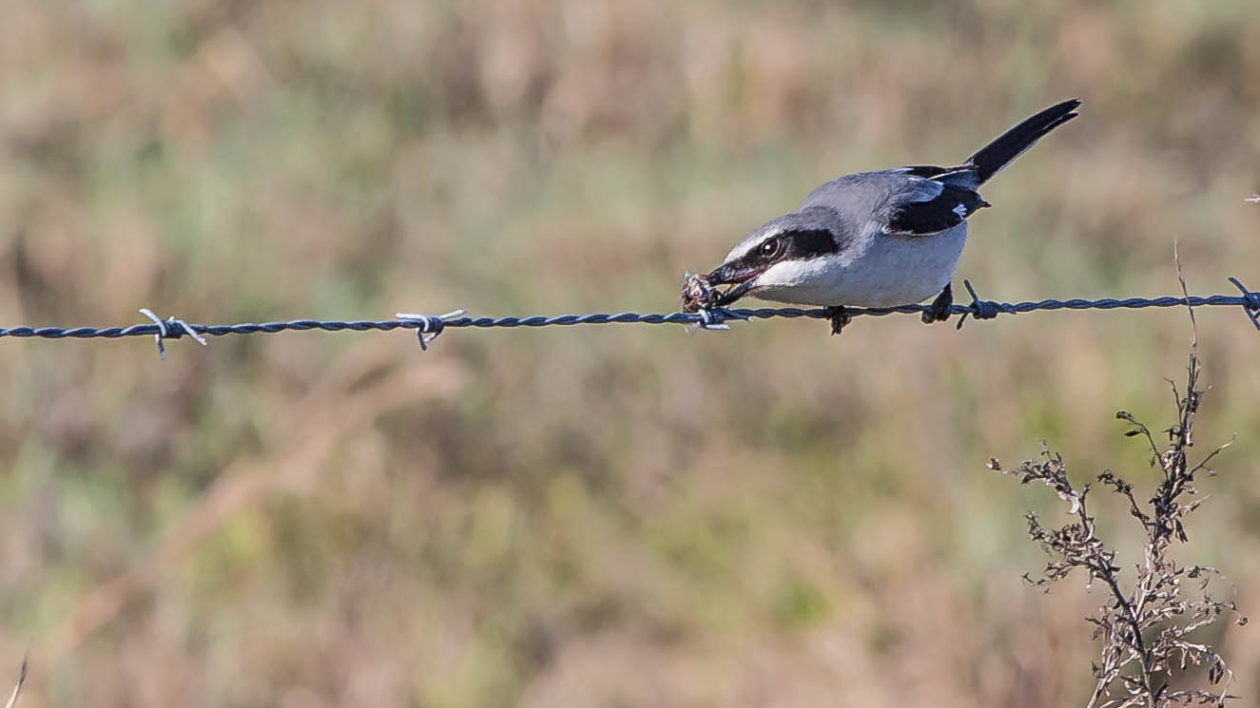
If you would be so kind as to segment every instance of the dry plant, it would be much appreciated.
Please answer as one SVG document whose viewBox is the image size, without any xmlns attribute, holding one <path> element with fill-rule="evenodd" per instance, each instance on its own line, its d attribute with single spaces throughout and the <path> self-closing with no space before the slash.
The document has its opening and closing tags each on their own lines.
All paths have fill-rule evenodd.
<svg viewBox="0 0 1260 708">
<path fill-rule="evenodd" d="M 1170 381 L 1177 407 L 1177 421 L 1165 431 L 1169 441 L 1161 446 L 1150 429 L 1125 410 L 1115 416 L 1131 426 L 1123 435 L 1143 438 L 1152 451 L 1151 466 L 1163 473 L 1151 498 L 1143 505 L 1132 484 L 1109 469 L 1097 475 L 1097 481 L 1126 500 L 1131 517 L 1139 523 L 1144 535 L 1144 558 L 1134 566 L 1136 575 L 1126 589 L 1116 550 L 1099 536 L 1096 520 L 1086 502 L 1092 485 L 1072 486 L 1063 458 L 1044 443 L 1040 459 L 1026 461 L 1013 470 L 1003 470 L 996 458 L 990 461 L 991 468 L 1020 478 L 1022 483 L 1042 481 L 1068 503 L 1072 521 L 1059 528 L 1047 528 L 1033 511 L 1026 514 L 1029 535 L 1051 558 L 1040 577 L 1023 576 L 1030 583 L 1044 588 L 1082 568 L 1090 585 L 1101 580 L 1108 599 L 1086 620 L 1095 626 L 1095 639 L 1101 639 L 1100 662 L 1092 665 L 1096 685 L 1087 705 L 1091 708 L 1158 707 L 1173 705 L 1221 705 L 1232 696 L 1227 692 L 1233 675 L 1217 649 L 1191 635 L 1229 615 L 1241 626 L 1247 622 L 1234 603 L 1214 599 L 1209 590 L 1210 580 L 1221 575 L 1216 569 L 1200 565 L 1184 565 L 1169 556 L 1173 542 L 1187 542 L 1185 520 L 1204 500 L 1196 497 L 1195 480 L 1197 474 L 1215 475 L 1209 464 L 1229 443 L 1217 447 L 1195 464 L 1189 457 L 1194 443 L 1193 426 L 1202 398 L 1196 336 L 1192 338 L 1184 392 Z M 1206 667 L 1209 688 L 1181 688 L 1196 667 Z"/>
<path fill-rule="evenodd" d="M 14 708 L 27 677 L 28 662 L 24 657 L 20 670 L 18 680 L 11 693 L 6 703 L 5 708 Z"/>
</svg>

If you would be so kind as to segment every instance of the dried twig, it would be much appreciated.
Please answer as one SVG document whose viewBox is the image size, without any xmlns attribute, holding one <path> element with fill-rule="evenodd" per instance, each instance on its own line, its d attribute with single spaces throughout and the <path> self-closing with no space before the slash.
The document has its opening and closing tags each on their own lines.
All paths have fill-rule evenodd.
<svg viewBox="0 0 1260 708">
<path fill-rule="evenodd" d="M 1141 525 L 1145 538 L 1143 560 L 1133 566 L 1135 577 L 1126 587 L 1115 549 L 1101 538 L 1087 502 L 1091 484 L 1073 487 L 1061 456 L 1044 444 L 1040 459 L 1026 461 L 1013 470 L 1003 470 L 998 460 L 990 460 L 990 468 L 1020 477 L 1023 483 L 1038 481 L 1050 487 L 1068 503 L 1072 521 L 1059 528 L 1048 528 L 1032 511 L 1026 515 L 1029 534 L 1051 558 L 1039 577 L 1024 576 L 1029 583 L 1045 587 L 1079 569 L 1106 586 L 1108 598 L 1087 621 L 1095 626 L 1095 639 L 1101 639 L 1100 660 L 1092 666 L 1095 683 L 1088 708 L 1159 707 L 1174 705 L 1224 705 L 1233 675 L 1222 656 L 1209 644 L 1191 639 L 1193 633 L 1231 614 L 1239 625 L 1247 623 L 1234 603 L 1217 600 L 1209 593 L 1209 581 L 1221 574 L 1215 569 L 1198 565 L 1181 565 L 1168 554 L 1171 543 L 1188 541 L 1184 520 L 1203 502 L 1194 498 L 1196 473 L 1216 474 L 1208 465 L 1229 443 L 1219 446 L 1196 463 L 1189 462 L 1194 441 L 1193 427 L 1203 393 L 1199 386 L 1201 370 L 1197 354 L 1197 333 L 1192 337 L 1184 391 L 1172 384 L 1177 410 L 1176 422 L 1166 430 L 1169 442 L 1161 445 L 1150 429 L 1125 410 L 1115 416 L 1132 426 L 1123 434 L 1142 438 L 1152 450 L 1151 465 L 1162 473 L 1153 495 L 1143 504 L 1129 482 L 1109 469 L 1099 474 L 1095 480 L 1126 500 L 1130 515 Z M 1183 688 L 1191 668 L 1206 667 L 1208 688 Z M 1191 311 L 1192 332 L 1196 329 Z"/>
<path fill-rule="evenodd" d="M 18 680 L 9 697 L 4 708 L 14 708 L 27 677 L 28 667 L 28 659 L 24 656 L 21 666 Z"/>
</svg>

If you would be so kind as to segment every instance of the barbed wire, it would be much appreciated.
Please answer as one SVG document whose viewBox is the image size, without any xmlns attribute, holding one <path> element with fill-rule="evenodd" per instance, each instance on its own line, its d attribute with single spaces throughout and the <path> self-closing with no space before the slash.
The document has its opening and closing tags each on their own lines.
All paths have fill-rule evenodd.
<svg viewBox="0 0 1260 708">
<path fill-rule="evenodd" d="M 835 312 L 828 308 L 714 308 L 701 308 L 698 312 L 640 313 L 635 312 L 491 317 L 468 317 L 460 310 L 441 315 L 398 313 L 395 320 L 330 320 L 300 319 L 259 323 L 199 324 L 172 317 L 163 320 L 146 307 L 139 311 L 152 322 L 120 327 L 40 327 L 20 326 L 0 329 L 0 337 L 63 339 L 118 338 L 136 336 L 154 336 L 161 358 L 165 358 L 164 340 L 189 336 L 203 346 L 207 344 L 205 336 L 219 336 L 318 330 L 330 332 L 347 331 L 359 332 L 415 329 L 422 350 L 445 330 L 455 328 L 529 328 L 599 324 L 677 324 L 712 330 L 730 329 L 727 322 L 777 318 L 833 319 Z M 1149 308 L 1230 306 L 1241 307 L 1255 328 L 1260 331 L 1260 292 L 1249 291 L 1238 279 L 1231 277 L 1227 280 L 1241 292 L 1237 295 L 1177 296 L 1061 300 L 1053 299 L 1008 303 L 980 299 L 969 280 L 963 282 L 972 298 L 972 303 L 951 305 L 950 312 L 961 316 L 957 325 L 960 329 L 968 317 L 985 320 L 1004 314 L 1012 315 L 1036 311 L 1140 309 Z M 889 308 L 843 308 L 846 317 L 925 313 L 932 309 L 930 305 L 915 304 Z"/>
</svg>

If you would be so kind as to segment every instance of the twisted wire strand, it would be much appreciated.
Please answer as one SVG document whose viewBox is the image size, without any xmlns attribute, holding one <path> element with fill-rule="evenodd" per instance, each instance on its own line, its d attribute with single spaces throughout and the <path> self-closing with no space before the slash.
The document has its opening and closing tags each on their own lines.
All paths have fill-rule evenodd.
<svg viewBox="0 0 1260 708">
<path fill-rule="evenodd" d="M 152 322 L 121 327 L 42 327 L 20 326 L 0 329 L 0 337 L 63 339 L 118 338 L 136 336 L 154 336 L 162 353 L 162 340 L 191 336 L 204 345 L 203 335 L 218 336 L 317 330 L 330 332 L 349 331 L 358 332 L 415 329 L 423 347 L 448 328 L 529 328 L 599 324 L 677 324 L 709 329 L 728 329 L 727 321 L 780 318 L 830 319 L 834 314 L 828 308 L 709 308 L 698 312 L 638 313 L 634 312 L 490 317 L 469 317 L 458 311 L 439 316 L 399 314 L 397 319 L 377 320 L 333 320 L 299 319 L 258 323 L 214 324 L 190 323 L 174 317 L 162 320 L 149 311 L 141 310 Z M 1235 278 L 1228 279 L 1241 293 L 1237 295 L 1177 296 L 1088 299 L 1050 299 L 1010 303 L 981 300 L 969 282 L 964 282 L 973 299 L 969 304 L 952 304 L 950 313 L 964 316 L 958 326 L 969 316 L 978 319 L 992 319 L 1001 314 L 1011 315 L 1037 311 L 1070 310 L 1099 310 L 1218 306 L 1242 307 L 1255 328 L 1260 330 L 1260 292 L 1251 291 Z M 930 305 L 915 304 L 891 308 L 844 308 L 847 316 L 884 316 L 892 314 L 916 314 L 930 311 Z"/>
</svg>

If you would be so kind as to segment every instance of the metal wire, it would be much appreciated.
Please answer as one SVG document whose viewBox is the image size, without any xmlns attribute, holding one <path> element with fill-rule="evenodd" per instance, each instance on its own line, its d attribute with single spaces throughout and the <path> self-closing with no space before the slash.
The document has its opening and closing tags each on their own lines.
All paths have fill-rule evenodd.
<svg viewBox="0 0 1260 708">
<path fill-rule="evenodd" d="M 448 328 L 528 328 L 598 324 L 679 324 L 705 329 L 729 329 L 728 321 L 779 318 L 831 319 L 833 312 L 826 308 L 805 309 L 789 307 L 744 309 L 710 308 L 698 312 L 648 313 L 623 312 L 542 316 L 469 317 L 458 311 L 438 316 L 401 313 L 393 320 L 326 320 L 304 319 L 257 323 L 217 324 L 196 324 L 173 317 L 162 320 L 146 308 L 141 310 L 153 322 L 121 327 L 22 327 L 0 328 L 0 337 L 63 339 L 117 338 L 136 336 L 153 336 L 163 358 L 165 353 L 163 339 L 180 339 L 186 334 L 205 346 L 204 335 L 217 336 L 316 330 L 365 332 L 415 329 L 422 348 Z M 992 319 L 1001 314 L 1015 314 L 1048 310 L 1099 310 L 1223 306 L 1242 307 L 1253 325 L 1260 331 L 1260 292 L 1249 291 L 1239 280 L 1231 277 L 1228 281 L 1241 291 L 1239 295 L 1169 296 L 1150 298 L 1045 300 L 1010 303 L 981 300 L 969 281 L 963 281 L 972 298 L 971 304 L 953 304 L 950 313 L 960 315 L 959 328 L 968 316 L 978 319 Z M 931 310 L 929 305 L 914 304 L 891 308 L 844 308 L 847 316 L 883 316 L 893 314 L 918 314 Z"/>
</svg>

